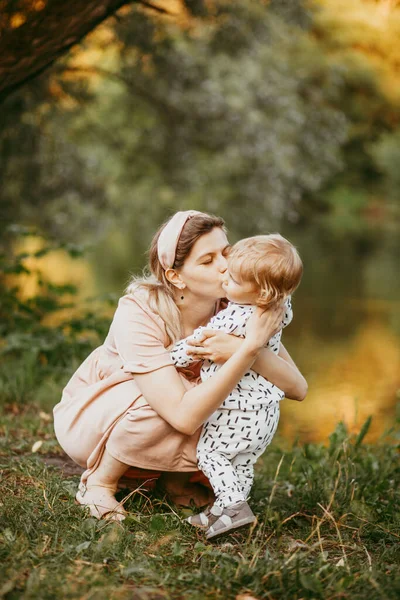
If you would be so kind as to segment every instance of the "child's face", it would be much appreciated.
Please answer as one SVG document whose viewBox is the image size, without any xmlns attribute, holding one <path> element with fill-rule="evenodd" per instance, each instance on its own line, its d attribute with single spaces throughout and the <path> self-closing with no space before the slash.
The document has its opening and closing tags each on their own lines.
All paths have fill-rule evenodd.
<svg viewBox="0 0 400 600">
<path fill-rule="evenodd" d="M 226 296 L 229 301 L 239 304 L 251 305 L 255 305 L 259 295 L 259 291 L 255 284 L 241 281 L 237 274 L 228 266 L 228 269 L 222 286 Z"/>
</svg>

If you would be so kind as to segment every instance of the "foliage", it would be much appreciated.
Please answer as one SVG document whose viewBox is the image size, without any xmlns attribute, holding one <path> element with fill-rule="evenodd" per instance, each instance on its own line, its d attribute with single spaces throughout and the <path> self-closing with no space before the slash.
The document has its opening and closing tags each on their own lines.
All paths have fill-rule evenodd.
<svg viewBox="0 0 400 600">
<path fill-rule="evenodd" d="M 185 29 L 149 12 L 133 10 L 113 26 L 113 50 L 103 50 L 104 61 L 81 70 L 74 56 L 58 65 L 48 81 L 39 82 L 33 102 L 29 89 L 9 100 L 2 128 L 5 134 L 3 178 L 7 183 L 0 198 L 9 222 L 33 223 L 61 239 L 72 239 L 86 229 L 91 219 L 90 235 L 104 233 L 111 215 L 115 224 L 130 217 L 144 231 L 154 229 L 155 221 L 177 207 L 194 206 L 230 216 L 232 229 L 239 235 L 277 225 L 284 218 L 296 218 L 303 197 L 316 192 L 327 179 L 341 167 L 340 148 L 345 138 L 346 126 L 342 111 L 334 106 L 341 84 L 340 73 L 324 61 L 303 29 L 310 16 L 300 2 L 268 8 L 264 3 L 243 1 L 239 3 L 215 2 L 213 19 L 207 15 L 192 21 Z M 91 81 L 97 70 L 102 79 L 97 88 Z M 147 209 L 150 203 L 160 207 L 151 218 Z M 258 217 L 242 219 L 243 210 Z M 31 146 L 21 145 L 24 140 L 30 140 Z M 143 241 L 137 249 L 143 253 Z M 20 208 L 16 214 L 17 198 Z"/>
<path fill-rule="evenodd" d="M 128 2 L 125 0 L 88 0 L 83 4 L 78 0 L 71 0 L 67 3 L 60 4 L 57 0 L 34 1 L 30 0 L 0 0 L 0 102 L 24 83 L 41 73 L 59 57 L 78 42 L 89 32 L 110 15 L 114 14 L 120 7 Z M 147 7 L 152 4 L 144 0 L 130 0 L 130 2 L 141 3 Z"/>
<path fill-rule="evenodd" d="M 377 220 L 381 228 L 398 216 L 393 175 L 396 147 L 400 103 L 389 93 L 381 70 L 376 68 L 374 55 L 396 52 L 397 8 L 378 26 L 389 34 L 379 37 L 372 22 L 367 22 L 366 0 L 358 0 L 356 9 L 337 10 L 330 3 L 278 2 L 216 2 L 186 2 L 190 15 L 186 21 L 133 7 L 95 33 L 79 48 L 57 63 L 54 69 L 8 99 L 1 117 L 2 147 L 0 207 L 4 224 L 16 221 L 35 225 L 61 240 L 104 240 L 105 253 L 116 243 L 121 252 L 110 267 L 121 281 L 127 262 L 134 271 L 144 265 L 142 256 L 156 225 L 175 209 L 194 207 L 220 213 L 228 219 L 233 238 L 280 227 L 286 222 L 314 223 L 361 243 L 367 242 Z M 363 208 L 351 198 L 363 199 Z M 368 44 L 378 49 L 368 53 Z"/>
<path fill-rule="evenodd" d="M 398 63 L 400 52 L 400 5 L 398 0 L 354 0 L 350 3 L 345 0 L 313 0 L 313 28 L 319 40 L 323 52 L 334 57 L 342 63 L 356 66 L 355 71 L 369 71 L 373 78 L 377 79 L 381 92 L 390 100 L 398 104 L 400 100 Z"/>
<path fill-rule="evenodd" d="M 109 123 L 108 130 L 122 132 L 117 145 L 105 137 L 107 166 L 111 178 L 117 177 L 118 189 L 125 189 L 130 203 L 133 196 L 137 219 L 141 219 L 149 202 L 169 208 L 193 206 L 228 215 L 236 234 L 245 235 L 250 231 L 260 231 L 279 223 L 284 215 L 295 216 L 300 201 L 305 194 L 314 192 L 341 166 L 339 151 L 345 137 L 345 120 L 340 110 L 332 108 L 340 86 L 339 74 L 316 54 L 315 46 L 297 26 L 285 22 L 261 3 L 242 2 L 238 4 L 217 3 L 218 12 L 209 24 L 184 30 L 140 12 L 127 18 L 115 27 L 121 50 L 116 80 L 123 86 L 110 88 L 105 80 L 97 96 L 97 120 Z M 148 40 L 157 39 L 144 60 L 138 41 L 138 29 Z M 93 117 L 74 128 L 77 136 L 93 136 Z M 114 105 L 121 107 L 116 115 L 111 112 Z M 243 210 L 248 218 L 243 222 Z M 93 105 L 88 115 L 93 116 Z"/>
<path fill-rule="evenodd" d="M 314 204 L 314 209 L 323 209 L 328 212 L 341 212 L 341 207 L 350 199 L 346 209 L 349 219 L 343 218 L 340 223 L 334 218 L 328 220 L 327 225 L 332 224 L 337 231 L 343 225 L 343 234 L 352 237 L 356 244 L 369 238 L 372 230 L 379 228 L 381 232 L 392 229 L 394 222 L 399 223 L 399 205 L 396 190 L 396 157 L 399 151 L 400 102 L 397 65 L 400 52 L 399 34 L 400 30 L 400 5 L 396 2 L 386 2 L 366 0 L 356 0 L 350 3 L 344 0 L 329 2 L 316 2 L 313 14 L 312 32 L 318 41 L 319 48 L 327 60 L 341 67 L 343 80 L 340 103 L 349 123 L 348 138 L 342 149 L 344 168 L 342 173 L 330 183 L 321 203 Z M 359 211 L 360 204 L 352 202 L 357 196 L 360 200 L 364 196 L 364 211 Z M 339 203 L 336 208 L 335 199 Z"/>
<path fill-rule="evenodd" d="M 0 118 L 0 173 L 2 184 L 0 191 L 0 244 L 4 249 L 7 239 L 5 229 L 14 222 L 34 227 L 61 241 L 77 242 L 77 237 L 90 227 L 93 234 L 99 234 L 105 225 L 95 217 L 105 205 L 104 181 L 98 171 L 98 167 L 91 157 L 82 153 L 67 137 L 68 122 L 75 110 L 65 108 L 53 97 L 48 79 L 42 78 L 31 84 L 29 88 L 10 97 L 2 107 Z"/>
<path fill-rule="evenodd" d="M 57 285 L 45 279 L 39 269 L 33 270 L 26 266 L 26 260 L 30 257 L 38 258 L 61 248 L 71 256 L 77 258 L 82 255 L 83 249 L 75 245 L 42 238 L 43 244 L 41 249 L 34 253 L 8 254 L 4 252 L 0 254 L 0 334 L 2 341 L 0 347 L 0 364 L 1 378 L 0 391 L 2 404 L 12 401 L 19 403 L 29 401 L 37 392 L 37 387 L 48 377 L 65 377 L 66 372 L 70 372 L 71 366 L 81 361 L 97 345 L 102 342 L 108 330 L 109 316 L 104 313 L 106 303 L 115 304 L 115 297 L 99 298 L 103 303 L 88 299 L 85 305 L 77 307 L 74 298 L 77 293 L 77 287 L 69 284 Z M 21 277 L 25 275 L 31 275 L 36 279 L 39 291 L 35 296 L 24 298 L 21 287 Z M 39 235 L 34 230 L 25 227 L 15 226 L 9 228 L 7 233 L 10 237 Z M 53 316 L 58 317 L 58 325 L 49 324 L 49 319 Z M 64 310 L 76 309 L 67 318 L 63 317 Z M 24 365 L 23 370 L 17 365 Z"/>
<path fill-rule="evenodd" d="M 400 130 L 393 131 L 382 134 L 375 144 L 371 145 L 370 151 L 379 169 L 384 176 L 385 186 L 385 190 L 391 199 L 396 200 L 397 206 L 399 206 L 400 190 L 400 173 L 399 169 L 400 159 Z"/>
</svg>

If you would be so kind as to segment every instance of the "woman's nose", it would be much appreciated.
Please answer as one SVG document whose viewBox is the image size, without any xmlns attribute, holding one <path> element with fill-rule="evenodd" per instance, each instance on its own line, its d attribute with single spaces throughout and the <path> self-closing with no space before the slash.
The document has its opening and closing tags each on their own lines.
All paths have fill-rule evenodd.
<svg viewBox="0 0 400 600">
<path fill-rule="evenodd" d="M 226 272 L 227 270 L 227 261 L 225 257 L 223 256 L 221 256 L 220 261 L 218 267 L 220 271 L 222 274 Z"/>
</svg>

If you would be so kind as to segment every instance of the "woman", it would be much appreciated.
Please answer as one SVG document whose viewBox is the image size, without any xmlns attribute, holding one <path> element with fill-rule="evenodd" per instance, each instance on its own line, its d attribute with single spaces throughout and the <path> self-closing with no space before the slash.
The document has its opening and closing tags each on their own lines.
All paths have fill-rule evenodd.
<svg viewBox="0 0 400 600">
<path fill-rule="evenodd" d="M 249 322 L 245 340 L 213 331 L 197 351 L 225 363 L 213 379 L 197 384 L 197 374 L 185 371 L 179 373 L 172 364 L 168 349 L 175 341 L 192 333 L 195 328 L 205 324 L 219 310 L 220 300 L 224 295 L 222 285 L 227 266 L 228 244 L 223 219 L 195 211 L 177 212 L 156 234 L 150 248 L 150 268 L 153 276 L 133 280 L 120 300 L 104 344 L 93 351 L 74 374 L 64 389 L 61 401 L 54 409 L 54 421 L 57 438 L 65 451 L 75 462 L 86 467 L 76 498 L 78 503 L 89 507 L 93 515 L 99 518 L 106 515 L 116 520 L 124 519 L 126 513 L 114 497 L 119 478 L 132 466 L 170 473 L 164 477 L 164 487 L 174 497 L 187 491 L 187 477 L 181 474 L 196 471 L 196 447 L 202 424 L 223 401 L 245 372 L 251 367 L 282 389 L 289 398 L 303 400 L 308 386 L 283 346 L 278 357 L 263 346 L 280 327 L 283 308 L 266 312 L 258 311 Z M 208 499 L 197 498 L 199 505 Z"/>
</svg>

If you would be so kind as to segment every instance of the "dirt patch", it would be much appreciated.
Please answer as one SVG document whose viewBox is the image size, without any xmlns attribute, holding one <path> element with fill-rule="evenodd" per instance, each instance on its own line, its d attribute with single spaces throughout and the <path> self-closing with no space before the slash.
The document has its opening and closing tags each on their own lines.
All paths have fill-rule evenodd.
<svg viewBox="0 0 400 600">
<path fill-rule="evenodd" d="M 83 473 L 84 469 L 75 463 L 67 456 L 45 456 L 41 455 L 39 458 L 48 466 L 52 466 L 60 470 L 64 476 L 68 477 L 80 475 Z"/>
</svg>

